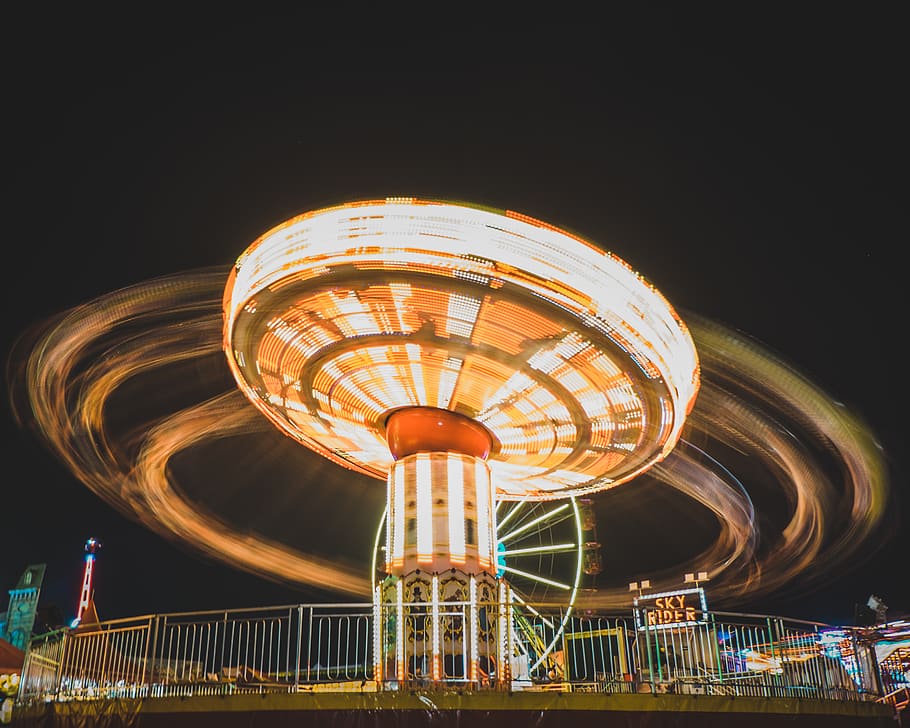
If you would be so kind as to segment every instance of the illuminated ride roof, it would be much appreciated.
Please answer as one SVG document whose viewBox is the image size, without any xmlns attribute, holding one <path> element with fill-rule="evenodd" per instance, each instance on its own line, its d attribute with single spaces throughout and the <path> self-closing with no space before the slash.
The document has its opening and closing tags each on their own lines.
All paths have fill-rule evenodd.
<svg viewBox="0 0 910 728">
<path fill-rule="evenodd" d="M 232 270 L 225 293 L 225 347 L 231 369 L 247 397 L 286 434 L 340 464 L 385 481 L 392 457 L 385 439 L 385 418 L 399 407 L 425 406 L 449 409 L 482 423 L 494 439 L 488 460 L 499 498 L 553 499 L 596 491 L 627 481 L 667 455 L 675 445 L 699 387 L 698 359 L 689 331 L 663 296 L 622 260 L 565 231 L 517 213 L 411 198 L 349 203 L 300 215 L 266 232 L 243 253 Z"/>
</svg>

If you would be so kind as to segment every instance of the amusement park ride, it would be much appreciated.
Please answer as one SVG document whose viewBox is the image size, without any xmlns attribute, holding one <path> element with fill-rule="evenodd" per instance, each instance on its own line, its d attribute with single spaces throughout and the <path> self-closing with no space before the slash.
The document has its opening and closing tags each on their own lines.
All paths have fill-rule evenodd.
<svg viewBox="0 0 910 728">
<path fill-rule="evenodd" d="M 374 547 L 374 669 L 378 679 L 404 681 L 420 673 L 437 680 L 459 673 L 468 680 L 512 681 L 513 633 L 533 603 L 562 604 L 565 625 L 584 574 L 601 570 L 593 512 L 585 496 L 629 481 L 669 455 L 699 390 L 699 364 L 690 332 L 664 297 L 623 261 L 556 227 L 514 212 L 411 198 L 393 198 L 340 205 L 300 215 L 265 233 L 242 254 L 231 271 L 224 297 L 224 346 L 232 372 L 245 395 L 281 431 L 335 463 L 386 482 L 387 502 Z M 548 644 L 538 638 L 530 670 L 547 658 L 560 634 L 561 624 Z M 469 612 L 455 620 L 445 609 L 448 602 L 470 603 Z M 405 657 L 416 643 L 430 659 L 416 666 Z M 450 654 L 457 641 L 467 654 Z"/>
<path fill-rule="evenodd" d="M 84 545 L 85 555 L 85 564 L 79 602 L 76 616 L 70 626 L 74 628 L 80 625 L 86 612 L 93 598 L 93 590 L 92 586 L 94 567 L 97 551 L 101 548 L 101 543 L 94 538 L 89 538 Z"/>
<path fill-rule="evenodd" d="M 604 711 L 635 724 L 687 711 L 701 722 L 713 714 L 690 696 L 716 696 L 716 725 L 726 725 L 728 709 L 747 716 L 791 714 L 799 698 L 823 698 L 831 715 L 891 719 L 907 703 L 906 626 L 873 634 L 762 615 L 709 612 L 703 585 L 718 573 L 692 571 L 680 590 L 652 590 L 649 579 L 632 582 L 634 620 L 575 607 L 585 579 L 603 569 L 592 496 L 633 480 L 673 452 L 703 382 L 690 330 L 658 291 L 620 259 L 561 229 L 513 212 L 408 197 L 339 205 L 300 215 L 266 232 L 238 257 L 224 288 L 222 346 L 239 389 L 279 431 L 336 464 L 386 483 L 386 503 L 372 542 L 371 601 L 148 615 L 100 623 L 94 613 L 91 582 L 98 541 L 89 538 L 76 627 L 32 640 L 19 701 L 40 719 L 57 708 L 109 697 L 137 699 L 148 715 L 180 725 L 223 720 L 225 708 L 241 718 L 269 711 L 295 724 L 318 708 L 330 723 L 389 709 L 388 723 L 403 721 L 402 712 L 429 709 L 427 721 L 490 708 L 496 722 L 519 710 L 532 721 L 551 708 L 582 725 L 602 724 Z M 655 710 L 656 703 L 611 700 L 672 693 L 682 699 Z M 263 700 L 272 693 L 295 693 L 299 701 Z M 805 726 L 829 715 L 804 710 Z M 485 700 L 496 691 L 509 692 L 509 700 Z"/>
</svg>

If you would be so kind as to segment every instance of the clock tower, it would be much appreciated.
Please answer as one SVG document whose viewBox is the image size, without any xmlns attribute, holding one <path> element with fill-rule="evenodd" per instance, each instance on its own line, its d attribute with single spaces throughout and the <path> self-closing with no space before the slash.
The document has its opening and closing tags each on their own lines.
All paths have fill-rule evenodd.
<svg viewBox="0 0 910 728">
<path fill-rule="evenodd" d="M 9 604 L 5 619 L 0 625 L 0 638 L 5 639 L 18 648 L 23 650 L 27 647 L 34 626 L 40 590 L 46 568 L 45 564 L 28 565 L 14 589 L 9 590 Z"/>
</svg>

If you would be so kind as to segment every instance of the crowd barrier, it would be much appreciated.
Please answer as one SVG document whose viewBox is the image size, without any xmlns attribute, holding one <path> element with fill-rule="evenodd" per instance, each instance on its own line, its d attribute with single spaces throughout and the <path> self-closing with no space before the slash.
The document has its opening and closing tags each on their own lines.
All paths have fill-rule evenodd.
<svg viewBox="0 0 910 728">
<path fill-rule="evenodd" d="M 805 697 L 843 701 L 879 700 L 885 695 L 873 648 L 855 630 L 770 616 L 707 612 L 696 622 L 665 629 L 644 625 L 633 617 L 549 610 L 531 605 L 486 605 L 479 619 L 476 604 L 409 604 L 405 612 L 390 613 L 373 604 L 309 604 L 267 608 L 152 615 L 60 630 L 34 638 L 28 649 L 19 686 L 18 703 L 116 698 L 145 698 L 263 692 L 398 690 L 418 686 L 445 686 L 474 690 L 558 690 L 562 691 L 682 693 L 732 696 Z M 496 629 L 478 623 L 478 619 L 497 623 Z"/>
</svg>

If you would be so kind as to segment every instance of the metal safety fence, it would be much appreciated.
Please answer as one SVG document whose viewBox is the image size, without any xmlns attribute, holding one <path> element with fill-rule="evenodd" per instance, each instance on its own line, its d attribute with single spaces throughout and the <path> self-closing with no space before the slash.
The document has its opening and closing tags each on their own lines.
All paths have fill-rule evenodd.
<svg viewBox="0 0 910 728">
<path fill-rule="evenodd" d="M 709 612 L 695 622 L 664 629 L 642 624 L 632 616 L 601 615 L 514 604 L 446 603 L 408 604 L 406 609 L 369 604 L 327 604 L 154 615 L 59 630 L 31 640 L 19 685 L 18 702 L 209 695 L 251 692 L 379 691 L 421 686 L 455 686 L 472 690 L 550 690 L 582 692 L 635 692 L 814 698 L 845 701 L 874 699 L 884 694 L 873 647 L 848 629 L 767 616 Z"/>
</svg>

